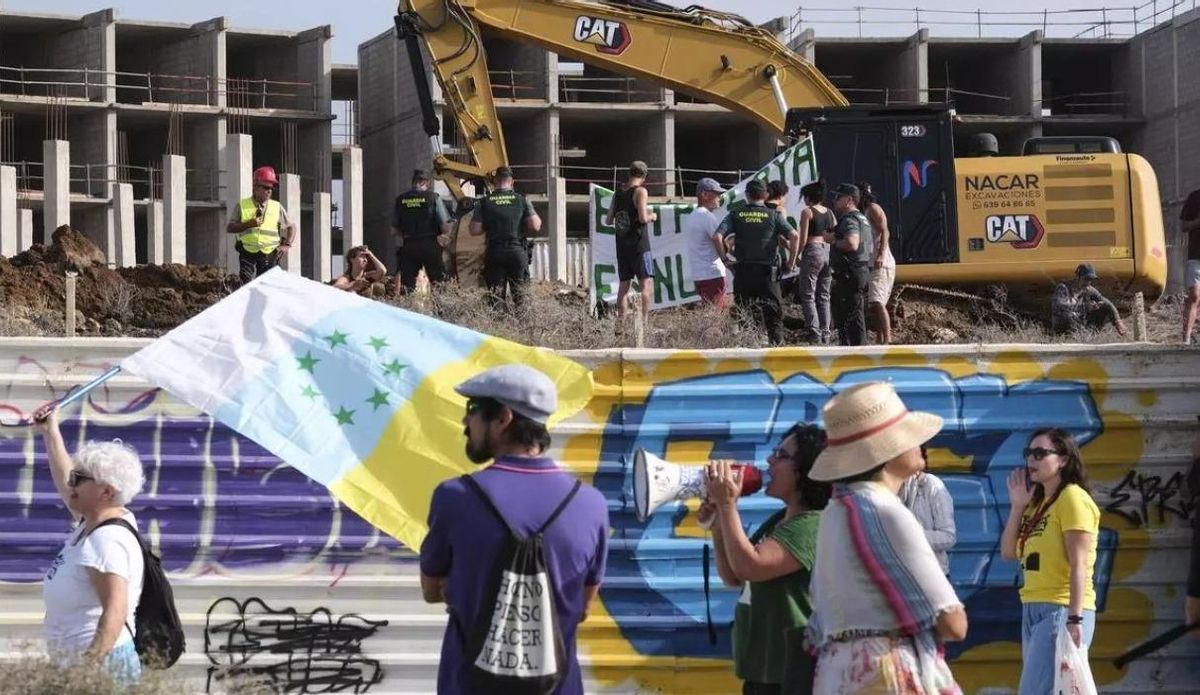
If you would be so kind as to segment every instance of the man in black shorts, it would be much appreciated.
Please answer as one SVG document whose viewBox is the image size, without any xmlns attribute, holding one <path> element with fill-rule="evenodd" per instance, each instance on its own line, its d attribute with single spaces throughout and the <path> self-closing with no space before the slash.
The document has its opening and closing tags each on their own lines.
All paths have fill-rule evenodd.
<svg viewBox="0 0 1200 695">
<path fill-rule="evenodd" d="M 641 311 L 643 319 L 647 318 L 651 302 L 654 272 L 649 237 L 649 226 L 657 220 L 657 215 L 649 210 L 648 197 L 644 184 L 648 169 L 643 161 L 634 161 L 630 166 L 625 187 L 614 194 L 607 215 L 606 224 L 615 228 L 617 265 L 619 284 L 616 304 L 618 317 L 624 317 L 627 306 L 627 297 L 632 279 L 637 279 L 641 298 Z"/>
</svg>

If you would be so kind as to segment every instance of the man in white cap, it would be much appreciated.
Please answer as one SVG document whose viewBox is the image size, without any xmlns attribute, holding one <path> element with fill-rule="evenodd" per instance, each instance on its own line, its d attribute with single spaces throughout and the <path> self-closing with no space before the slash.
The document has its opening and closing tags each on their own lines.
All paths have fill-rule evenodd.
<svg viewBox="0 0 1200 695">
<path fill-rule="evenodd" d="M 488 499 L 484 498 L 461 478 L 450 479 L 434 489 L 429 516 L 429 530 L 420 550 L 421 587 L 426 602 L 446 603 L 450 618 L 444 636 L 438 675 L 438 695 L 472 693 L 470 675 L 474 657 L 465 651 L 481 613 L 490 618 L 494 597 L 486 595 L 498 559 L 512 531 L 528 538 L 540 530 L 572 491 L 577 478 L 545 455 L 552 442 L 545 424 L 557 408 L 557 386 L 543 373 L 525 365 L 511 364 L 487 370 L 455 387 L 467 400 L 463 421 L 467 456 L 475 464 L 493 464 L 470 476 Z M 543 533 L 545 562 L 556 603 L 559 630 L 563 640 L 565 668 L 554 694 L 583 695 L 582 677 L 576 655 L 576 630 L 598 593 L 605 569 L 608 532 L 607 504 L 601 492 L 583 484 Z"/>
<path fill-rule="evenodd" d="M 702 302 L 722 308 L 726 305 L 726 267 L 721 259 L 724 254 L 723 242 L 716 232 L 721 219 L 717 213 L 721 196 L 725 191 L 715 179 L 704 177 L 698 182 L 696 192 L 697 204 L 695 209 L 682 220 L 682 231 L 687 245 L 690 276 L 700 296 Z"/>
</svg>

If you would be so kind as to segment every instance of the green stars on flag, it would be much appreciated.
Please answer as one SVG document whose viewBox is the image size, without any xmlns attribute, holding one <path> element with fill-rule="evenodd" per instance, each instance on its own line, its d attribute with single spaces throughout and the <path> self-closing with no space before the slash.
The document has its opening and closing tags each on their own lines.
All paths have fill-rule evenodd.
<svg viewBox="0 0 1200 695">
<path fill-rule="evenodd" d="M 301 394 L 302 396 L 311 400 L 314 400 L 320 395 L 318 391 L 313 388 L 312 385 L 307 385 L 302 389 Z"/>
<path fill-rule="evenodd" d="M 407 366 L 403 364 L 397 359 L 393 359 L 392 361 L 383 365 L 385 374 L 393 376 L 400 376 L 402 372 Z"/>
<path fill-rule="evenodd" d="M 334 415 L 338 425 L 354 425 L 353 416 L 356 411 L 352 410 L 348 410 L 344 407 L 339 407 L 338 411 Z"/>
<path fill-rule="evenodd" d="M 389 405 L 388 392 L 377 389 L 374 389 L 374 394 L 365 401 L 373 405 L 373 412 L 378 410 L 381 407 Z"/>
<path fill-rule="evenodd" d="M 323 338 L 328 341 L 330 349 L 336 348 L 339 345 L 347 345 L 347 335 L 336 330 L 330 335 Z"/>
<path fill-rule="evenodd" d="M 311 351 L 308 351 L 304 357 L 296 357 L 301 370 L 307 371 L 313 375 L 315 366 L 321 360 L 313 357 Z"/>
<path fill-rule="evenodd" d="M 384 348 L 389 346 L 384 337 L 371 336 L 368 341 L 368 345 L 375 350 L 377 354 Z"/>
</svg>

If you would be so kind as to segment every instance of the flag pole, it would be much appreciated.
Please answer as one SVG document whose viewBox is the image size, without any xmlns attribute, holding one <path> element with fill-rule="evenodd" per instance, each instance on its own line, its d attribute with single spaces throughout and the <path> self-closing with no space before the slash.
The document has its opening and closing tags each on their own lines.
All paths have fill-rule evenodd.
<svg viewBox="0 0 1200 695">
<path fill-rule="evenodd" d="M 68 393 L 65 397 L 58 401 L 56 405 L 56 409 L 61 409 L 82 398 L 114 376 L 121 371 L 121 366 L 114 366 L 81 387 Z"/>
</svg>

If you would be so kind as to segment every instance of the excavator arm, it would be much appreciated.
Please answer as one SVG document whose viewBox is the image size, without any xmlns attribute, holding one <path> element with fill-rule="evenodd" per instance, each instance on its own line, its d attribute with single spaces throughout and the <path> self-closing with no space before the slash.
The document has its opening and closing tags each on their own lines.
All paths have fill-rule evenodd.
<svg viewBox="0 0 1200 695">
<path fill-rule="evenodd" d="M 405 38 L 419 90 L 427 84 L 419 45 L 425 45 L 446 104 L 461 130 L 473 162 L 453 162 L 437 150 L 437 122 L 428 92 L 421 95 L 426 131 L 435 142 L 434 171 L 457 199 L 462 200 L 461 180 L 483 178 L 508 161 L 492 92 L 480 30 L 481 25 L 508 39 L 535 44 L 553 52 L 627 76 L 649 79 L 685 94 L 723 106 L 776 133 L 783 134 L 787 108 L 846 105 L 845 97 L 812 65 L 788 49 L 771 34 L 740 17 L 694 6 L 684 9 L 645 0 L 599 2 L 586 0 L 402 0 L 396 20 L 399 37 Z"/>
</svg>

